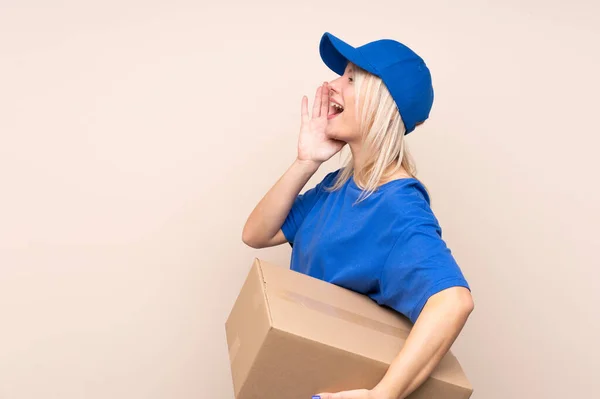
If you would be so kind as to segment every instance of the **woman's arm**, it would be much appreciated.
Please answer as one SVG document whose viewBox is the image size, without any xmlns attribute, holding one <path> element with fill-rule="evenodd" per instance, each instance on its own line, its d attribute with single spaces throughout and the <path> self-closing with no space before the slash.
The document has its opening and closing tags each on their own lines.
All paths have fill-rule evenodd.
<svg viewBox="0 0 600 399">
<path fill-rule="evenodd" d="M 322 399 L 404 399 L 425 381 L 452 345 L 462 329 L 474 308 L 474 304 L 469 289 L 462 287 L 453 287 L 442 291 L 430 297 L 419 316 L 401 350 L 378 385 L 373 390 L 360 390 L 341 392 L 334 394 L 324 393 L 320 395 Z"/>
<path fill-rule="evenodd" d="M 254 248 L 261 248 L 281 244 L 286 241 L 281 228 L 299 193 L 319 167 L 324 162 L 340 151 L 345 143 L 328 138 L 325 134 L 329 104 L 329 93 L 328 86 L 325 81 L 316 91 L 311 117 L 308 113 L 308 98 L 303 95 L 301 103 L 301 125 L 298 142 L 298 153 L 297 158 L 284 174 L 261 200 L 250 215 L 243 229 L 242 238 L 243 242 Z"/>
<path fill-rule="evenodd" d="M 242 235 L 242 239 L 244 243 L 254 248 L 260 248 L 283 244 L 286 240 L 281 231 L 281 227 L 293 204 L 295 199 L 300 192 L 319 167 L 319 163 L 310 161 L 304 161 L 296 159 L 294 162 L 256 206 L 250 215 L 244 227 Z"/>
<path fill-rule="evenodd" d="M 428 377 L 450 348 L 462 329 L 474 307 L 473 301 L 469 290 L 463 287 L 452 287 L 433 295 L 427 302 L 412 329 L 402 349 L 391 365 L 383 379 L 373 391 L 381 393 L 382 398 L 402 399 L 406 397 L 420 386 Z"/>
</svg>

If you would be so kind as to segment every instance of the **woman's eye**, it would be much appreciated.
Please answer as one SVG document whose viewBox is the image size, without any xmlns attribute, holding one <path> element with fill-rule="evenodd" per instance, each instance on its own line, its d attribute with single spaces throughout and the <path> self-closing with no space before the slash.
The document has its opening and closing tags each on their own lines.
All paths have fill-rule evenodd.
<svg viewBox="0 0 600 399">
<path fill-rule="evenodd" d="M 349 77 L 349 81 L 352 82 L 353 82 L 353 78 L 351 77 Z"/>
</svg>

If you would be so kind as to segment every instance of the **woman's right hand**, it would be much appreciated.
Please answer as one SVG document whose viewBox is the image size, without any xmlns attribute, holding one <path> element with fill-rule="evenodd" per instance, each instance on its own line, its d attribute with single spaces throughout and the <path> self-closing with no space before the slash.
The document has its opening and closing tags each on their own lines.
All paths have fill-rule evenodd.
<svg viewBox="0 0 600 399">
<path fill-rule="evenodd" d="M 329 88 L 326 81 L 317 89 L 311 117 L 308 114 L 308 98 L 303 95 L 301 110 L 301 126 L 298 144 L 298 160 L 307 163 L 319 165 L 329 159 L 343 148 L 345 142 L 329 138 L 325 134 L 328 122 L 327 116 L 329 109 Z"/>
</svg>

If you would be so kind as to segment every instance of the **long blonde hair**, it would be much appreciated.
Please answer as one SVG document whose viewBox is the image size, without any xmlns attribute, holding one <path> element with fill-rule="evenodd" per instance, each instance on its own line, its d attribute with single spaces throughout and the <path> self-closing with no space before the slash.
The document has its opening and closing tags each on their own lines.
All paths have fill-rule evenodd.
<svg viewBox="0 0 600 399">
<path fill-rule="evenodd" d="M 356 184 L 363 187 L 357 203 L 367 198 L 374 192 L 381 181 L 385 181 L 403 166 L 410 176 L 416 179 L 417 169 L 404 140 L 406 129 L 394 100 L 382 80 L 378 77 L 353 64 L 355 92 L 355 115 L 358 115 L 360 136 L 363 137 L 361 152 L 364 156 L 365 161 L 360 170 L 354 170 L 353 156 L 350 152 L 345 165 L 335 179 L 333 186 L 327 188 L 330 192 L 339 189 L 353 176 Z M 361 90 L 363 86 L 365 99 L 362 109 L 359 109 Z"/>
</svg>

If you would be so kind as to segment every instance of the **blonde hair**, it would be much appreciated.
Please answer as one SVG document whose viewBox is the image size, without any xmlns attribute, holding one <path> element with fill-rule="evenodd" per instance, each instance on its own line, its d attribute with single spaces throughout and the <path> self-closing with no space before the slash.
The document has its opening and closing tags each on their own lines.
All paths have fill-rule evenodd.
<svg viewBox="0 0 600 399">
<path fill-rule="evenodd" d="M 361 153 L 365 160 L 360 170 L 355 170 L 351 152 L 345 164 L 335 180 L 333 186 L 326 188 L 330 191 L 336 190 L 343 186 L 353 176 L 357 185 L 363 189 L 357 203 L 367 198 L 374 192 L 381 181 L 385 181 L 403 166 L 410 176 L 416 179 L 417 170 L 412 157 L 409 152 L 404 139 L 406 129 L 394 100 L 382 80 L 378 77 L 353 64 L 355 92 L 355 115 L 358 115 L 360 136 L 363 137 Z M 365 97 L 362 108 L 359 110 L 360 96 L 363 92 Z"/>
</svg>

